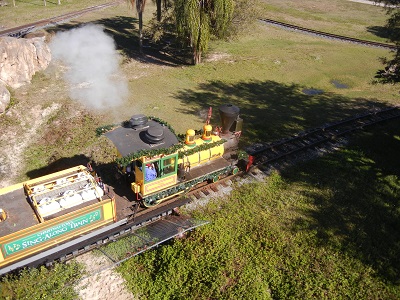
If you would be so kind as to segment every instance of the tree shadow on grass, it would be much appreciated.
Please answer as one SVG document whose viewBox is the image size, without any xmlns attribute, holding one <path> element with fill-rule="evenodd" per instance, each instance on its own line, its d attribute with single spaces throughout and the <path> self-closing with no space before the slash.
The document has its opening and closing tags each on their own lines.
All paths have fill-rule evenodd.
<svg viewBox="0 0 400 300">
<path fill-rule="evenodd" d="M 367 31 L 374 34 L 374 35 L 378 37 L 387 39 L 388 40 L 390 38 L 391 32 L 387 27 L 383 26 L 369 26 L 368 28 L 367 26 Z"/>
<path fill-rule="evenodd" d="M 299 212 L 303 217 L 297 219 L 292 228 L 293 232 L 306 231 L 317 232 L 317 239 L 320 244 L 332 248 L 335 252 L 343 253 L 361 261 L 365 265 L 370 266 L 383 281 L 388 281 L 395 285 L 400 284 L 400 212 L 398 208 L 400 204 L 400 162 L 398 158 L 400 151 L 399 120 L 392 120 L 385 125 L 360 134 L 353 138 L 349 146 L 340 151 L 286 170 L 282 174 L 288 182 L 307 183 L 303 191 L 307 198 L 311 201 L 313 208 L 307 208 Z"/>
<path fill-rule="evenodd" d="M 222 104 L 230 103 L 240 107 L 240 114 L 243 119 L 244 127 L 242 136 L 245 143 L 254 143 L 259 141 L 268 142 L 291 135 L 309 128 L 323 125 L 325 123 L 340 120 L 375 107 L 382 107 L 386 105 L 376 101 L 365 99 L 351 99 L 332 93 L 325 93 L 310 95 L 303 93 L 304 87 L 294 84 L 283 84 L 269 80 L 265 81 L 255 80 L 235 82 L 231 84 L 216 80 L 205 83 L 199 85 L 197 90 L 182 90 L 174 96 L 186 105 L 181 109 L 181 113 L 197 114 L 198 108 L 206 109 L 210 106 L 214 108 L 212 123 L 216 125 L 220 122 L 216 108 Z"/>
<path fill-rule="evenodd" d="M 117 46 L 117 49 L 123 52 L 126 57 L 133 58 L 148 63 L 160 65 L 175 66 L 187 64 L 187 53 L 183 52 L 179 55 L 178 54 L 177 49 L 173 49 L 170 44 L 160 41 L 158 43 L 154 43 L 144 36 L 143 42 L 143 53 L 140 53 L 139 45 L 138 20 L 137 18 L 117 16 L 113 18 L 108 18 L 97 20 L 96 23 L 104 26 L 107 33 L 113 36 Z"/>
<path fill-rule="evenodd" d="M 123 16 L 115 16 L 117 17 L 100 19 L 93 22 L 84 23 L 73 21 L 59 25 L 47 29 L 48 32 L 53 33 L 74 29 L 89 24 L 97 24 L 104 27 L 104 32 L 113 37 L 117 49 L 127 58 L 138 60 L 145 63 L 155 64 L 159 65 L 176 66 L 184 64 L 188 64 L 187 59 L 187 53 L 178 54 L 177 50 L 162 42 L 158 43 L 154 43 L 145 38 L 143 41 L 143 53 L 140 53 L 139 45 L 138 26 L 138 19 L 136 18 Z"/>
<path fill-rule="evenodd" d="M 55 160 L 51 163 L 43 168 L 32 170 L 26 173 L 27 176 L 32 179 L 38 177 L 47 175 L 52 173 L 57 172 L 80 165 L 82 165 L 86 166 L 86 164 L 91 160 L 86 156 L 82 154 L 80 155 L 76 155 L 72 157 L 65 157 Z"/>
</svg>

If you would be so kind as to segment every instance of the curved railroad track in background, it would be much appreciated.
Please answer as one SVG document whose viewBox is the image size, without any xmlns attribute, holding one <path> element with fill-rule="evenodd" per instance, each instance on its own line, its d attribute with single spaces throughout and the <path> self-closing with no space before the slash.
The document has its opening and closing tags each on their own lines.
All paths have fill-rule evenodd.
<svg viewBox="0 0 400 300">
<path fill-rule="evenodd" d="M 123 2 L 124 1 L 121 0 L 94 6 L 88 7 L 81 10 L 68 13 L 58 16 L 46 19 L 12 28 L 5 29 L 0 31 L 0 37 L 7 36 L 19 38 L 35 30 L 43 28 L 50 26 L 54 26 L 56 25 L 80 16 L 87 13 L 115 6 Z"/>
<path fill-rule="evenodd" d="M 359 44 L 371 47 L 376 47 L 388 49 L 392 50 L 396 50 L 397 46 L 395 45 L 370 41 L 354 38 L 333 34 L 315 30 L 302 27 L 270 19 L 265 18 L 259 20 L 261 21 L 274 26 L 289 30 L 297 31 L 318 36 L 325 38 L 333 39 L 342 41 L 347 42 Z"/>
<path fill-rule="evenodd" d="M 93 11 L 104 9 L 117 5 L 123 2 L 123 0 L 116 1 L 90 7 L 77 11 L 46 19 L 12 28 L 6 29 L 0 31 L 0 37 L 5 36 L 17 37 L 18 38 L 23 36 L 32 31 L 61 23 Z M 326 38 L 364 45 L 366 46 L 383 48 L 393 50 L 397 49 L 396 45 L 365 40 L 344 36 L 324 32 L 306 28 L 287 23 L 277 21 L 271 19 L 265 18 L 259 20 L 265 23 L 278 27 L 290 30 L 302 32 Z"/>
</svg>

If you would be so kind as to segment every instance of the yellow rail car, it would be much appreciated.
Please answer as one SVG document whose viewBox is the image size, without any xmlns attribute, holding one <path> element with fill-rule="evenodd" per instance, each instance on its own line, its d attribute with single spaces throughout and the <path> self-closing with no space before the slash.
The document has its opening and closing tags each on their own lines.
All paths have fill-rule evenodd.
<svg viewBox="0 0 400 300">
<path fill-rule="evenodd" d="M 116 212 L 115 199 L 107 196 L 85 166 L 79 166 L 8 187 L 0 190 L 0 208 L 3 213 L 0 224 L 0 268 L 19 260 L 63 243 L 85 233 L 116 221 Z"/>
</svg>

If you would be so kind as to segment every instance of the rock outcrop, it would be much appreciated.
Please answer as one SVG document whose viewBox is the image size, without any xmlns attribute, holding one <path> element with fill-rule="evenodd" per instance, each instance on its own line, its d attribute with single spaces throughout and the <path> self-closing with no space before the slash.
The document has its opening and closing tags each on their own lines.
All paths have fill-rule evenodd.
<svg viewBox="0 0 400 300">
<path fill-rule="evenodd" d="M 50 62 L 51 58 L 51 53 L 49 48 L 45 42 L 43 37 L 37 37 L 29 39 L 8 37 L 0 38 L 0 80 L 9 86 L 15 89 L 25 84 L 30 83 L 33 75 L 38 71 L 46 69 Z"/>
<path fill-rule="evenodd" d="M 5 85 L 0 82 L 0 114 L 4 112 L 5 111 L 7 107 L 10 102 L 10 93 L 7 89 Z"/>
<path fill-rule="evenodd" d="M 0 40 L 0 113 L 4 112 L 10 101 L 10 94 L 6 87 L 10 87 L 15 89 L 20 87 L 25 84 L 30 83 L 33 75 L 38 71 L 46 69 L 50 62 L 51 58 L 51 52 L 45 41 L 45 37 L 36 37 L 27 39 L 7 37 L 2 37 Z"/>
</svg>

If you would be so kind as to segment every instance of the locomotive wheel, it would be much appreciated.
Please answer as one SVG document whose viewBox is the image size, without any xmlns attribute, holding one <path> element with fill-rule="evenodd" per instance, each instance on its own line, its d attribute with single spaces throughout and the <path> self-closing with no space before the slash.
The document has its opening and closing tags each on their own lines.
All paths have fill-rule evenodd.
<svg viewBox="0 0 400 300">
<path fill-rule="evenodd" d="M 165 200 L 169 199 L 187 191 L 187 189 L 182 190 L 177 192 L 176 191 L 170 194 L 166 193 L 162 193 L 157 195 L 158 196 L 152 196 L 147 198 L 142 201 L 143 205 L 148 208 L 153 207 L 159 204 Z"/>
<path fill-rule="evenodd" d="M 220 176 L 218 175 L 214 175 L 211 181 L 213 183 L 217 182 L 220 178 Z"/>
<path fill-rule="evenodd" d="M 157 199 L 149 198 L 151 199 L 147 199 L 143 200 L 143 205 L 148 208 L 154 207 L 155 206 L 162 202 L 163 199 Z"/>
<path fill-rule="evenodd" d="M 235 175 L 238 173 L 239 169 L 240 168 L 236 167 L 232 170 L 232 174 Z"/>
</svg>

